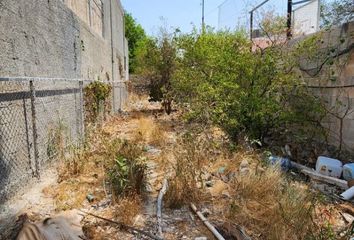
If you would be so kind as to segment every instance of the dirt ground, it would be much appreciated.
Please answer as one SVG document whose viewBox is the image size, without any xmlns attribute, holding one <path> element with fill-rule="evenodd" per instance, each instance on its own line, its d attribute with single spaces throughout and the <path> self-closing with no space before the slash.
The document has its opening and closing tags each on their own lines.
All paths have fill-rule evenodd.
<svg viewBox="0 0 354 240">
<path fill-rule="evenodd" d="M 120 116 L 109 117 L 100 128 L 99 132 L 109 139 L 115 138 L 138 141 L 145 146 L 144 155 L 147 167 L 146 174 L 146 191 L 140 195 L 129 196 L 118 199 L 113 199 L 105 181 L 106 173 L 95 157 L 102 147 L 100 139 L 91 138 L 93 149 L 92 154 L 87 155 L 87 161 L 81 168 L 78 174 L 64 176 L 51 169 L 42 182 L 7 206 L 1 216 L 17 212 L 26 213 L 32 221 L 40 221 L 47 217 L 65 213 L 75 209 L 85 233 L 89 239 L 150 239 L 135 231 L 129 231 L 92 216 L 85 214 L 90 213 L 110 219 L 114 219 L 127 225 L 155 235 L 157 231 L 156 201 L 164 179 L 169 179 L 176 175 L 174 166 L 178 160 L 173 153 L 179 146 L 178 138 L 184 131 L 184 124 L 177 111 L 169 116 L 162 113 L 159 104 L 148 102 L 146 97 L 132 96 L 128 107 Z M 217 152 L 210 156 L 216 158 L 203 168 L 202 181 L 207 187 L 196 186 L 204 190 L 201 197 L 195 204 L 214 225 L 221 224 L 229 220 L 230 210 L 236 191 L 232 182 L 232 174 L 242 172 L 242 164 L 248 159 L 246 168 L 263 171 L 252 159 L 254 155 L 245 153 L 232 157 L 239 160 L 230 163 L 226 161 L 222 153 Z M 214 237 L 188 205 L 184 205 L 180 208 L 174 208 L 163 207 L 162 221 L 163 239 L 214 239 Z M 353 221 L 354 211 L 353 204 L 331 199 L 316 207 L 318 221 L 329 222 L 338 233 L 345 230 Z M 254 239 L 266 239 L 250 228 L 251 224 L 240 220 L 237 224 L 245 224 L 242 229 Z M 214 138 L 219 138 L 221 143 L 225 137 L 218 129 L 213 129 Z M 299 188 L 309 188 L 309 184 L 299 181 Z M 181 186 L 186 188 L 190 186 Z"/>
</svg>

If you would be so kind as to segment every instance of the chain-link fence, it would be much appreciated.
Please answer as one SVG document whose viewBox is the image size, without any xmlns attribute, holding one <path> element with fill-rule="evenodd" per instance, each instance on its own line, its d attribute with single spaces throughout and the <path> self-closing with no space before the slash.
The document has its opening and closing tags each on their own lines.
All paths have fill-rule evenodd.
<svg viewBox="0 0 354 240">
<path fill-rule="evenodd" d="M 57 159 L 63 154 L 67 146 L 74 146 L 80 144 L 85 132 L 84 124 L 85 120 L 84 101 L 84 88 L 90 81 L 63 79 L 17 78 L 0 78 L 0 204 L 20 190 L 23 190 L 28 182 L 32 179 L 40 178 L 41 172 L 53 159 Z M 122 108 L 127 96 L 126 86 L 124 82 L 116 82 L 113 84 L 113 106 L 114 112 Z"/>
</svg>

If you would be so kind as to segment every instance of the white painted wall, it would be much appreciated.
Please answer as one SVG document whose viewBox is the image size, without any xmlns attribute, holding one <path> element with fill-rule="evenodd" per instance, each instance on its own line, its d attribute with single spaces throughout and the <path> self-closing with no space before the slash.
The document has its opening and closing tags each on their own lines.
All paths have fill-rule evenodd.
<svg viewBox="0 0 354 240">
<path fill-rule="evenodd" d="M 294 31 L 293 32 L 295 36 L 312 34 L 318 31 L 319 31 L 320 9 L 320 0 L 314 0 L 304 5 L 297 8 L 293 11 L 293 27 Z"/>
</svg>

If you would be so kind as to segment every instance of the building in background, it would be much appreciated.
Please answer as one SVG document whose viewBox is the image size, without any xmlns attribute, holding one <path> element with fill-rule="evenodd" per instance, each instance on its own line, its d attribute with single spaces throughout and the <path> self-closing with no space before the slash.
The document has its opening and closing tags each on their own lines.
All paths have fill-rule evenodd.
<svg viewBox="0 0 354 240">
<path fill-rule="evenodd" d="M 293 34 L 295 37 L 298 36 L 312 34 L 318 32 L 320 29 L 320 1 L 318 0 L 313 0 L 297 8 L 293 11 L 293 20 L 292 18 L 293 26 Z"/>
</svg>

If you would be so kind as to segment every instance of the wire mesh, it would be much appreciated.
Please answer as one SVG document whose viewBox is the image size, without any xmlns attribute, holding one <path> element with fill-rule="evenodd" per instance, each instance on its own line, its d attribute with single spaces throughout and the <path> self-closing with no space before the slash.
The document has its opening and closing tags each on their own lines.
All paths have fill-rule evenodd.
<svg viewBox="0 0 354 240">
<path fill-rule="evenodd" d="M 41 171 L 47 167 L 50 163 L 59 159 L 63 158 L 68 147 L 77 146 L 81 143 L 84 136 L 84 99 L 83 88 L 91 81 L 85 81 L 65 79 L 13 78 L 15 79 L 4 78 L 0 78 L 0 203 L 2 203 L 20 191 L 25 189 L 28 182 L 36 177 L 40 177 Z M 127 93 L 124 82 L 113 83 L 114 99 L 116 110 L 122 109 Z"/>
</svg>

